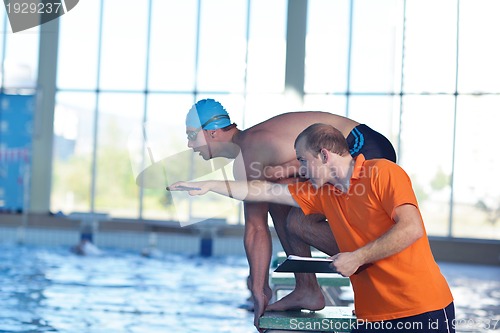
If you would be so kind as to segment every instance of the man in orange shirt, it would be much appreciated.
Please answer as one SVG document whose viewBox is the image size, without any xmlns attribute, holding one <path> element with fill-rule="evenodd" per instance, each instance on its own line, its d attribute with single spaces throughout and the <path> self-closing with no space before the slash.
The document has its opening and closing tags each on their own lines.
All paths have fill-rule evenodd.
<svg viewBox="0 0 500 333">
<path fill-rule="evenodd" d="M 300 207 L 306 214 L 320 213 L 325 215 L 339 247 L 340 253 L 331 253 L 327 244 L 321 244 L 321 236 L 314 232 L 314 222 L 297 223 L 286 227 L 294 243 L 304 242 L 332 255 L 334 268 L 342 275 L 350 277 L 355 295 L 355 312 L 361 324 L 352 332 L 454 332 L 454 311 L 453 298 L 447 283 L 432 255 L 417 201 L 408 176 L 400 166 L 385 159 L 365 160 L 364 155 L 351 156 L 344 136 L 332 126 L 324 124 L 313 124 L 299 134 L 295 142 L 295 149 L 301 172 L 309 181 L 286 185 L 263 181 L 239 182 L 210 181 L 200 182 L 180 182 L 170 186 L 169 190 L 176 190 L 179 185 L 200 188 L 188 191 L 192 195 L 200 195 L 210 191 L 242 200 L 272 202 Z M 294 297 L 301 295 L 296 289 Z M 368 264 L 368 268 L 357 270 Z"/>
</svg>

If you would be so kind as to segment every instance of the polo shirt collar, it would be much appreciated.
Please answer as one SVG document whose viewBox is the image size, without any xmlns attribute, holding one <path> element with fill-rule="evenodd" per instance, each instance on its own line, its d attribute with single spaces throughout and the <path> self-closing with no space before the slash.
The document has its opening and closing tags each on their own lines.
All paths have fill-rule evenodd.
<svg viewBox="0 0 500 333">
<path fill-rule="evenodd" d="M 358 179 L 362 176 L 363 172 L 363 167 L 365 160 L 365 158 L 363 154 L 360 154 L 354 158 L 355 162 L 351 179 Z"/>
<path fill-rule="evenodd" d="M 354 158 L 355 163 L 353 168 L 353 172 L 350 179 L 351 179 L 349 187 L 349 191 L 351 191 L 352 184 L 354 179 L 355 180 L 359 179 L 364 176 L 363 175 L 363 167 L 365 160 L 364 154 L 360 154 Z M 339 195 L 346 195 L 348 194 L 341 191 L 341 190 L 332 184 L 331 183 L 327 183 L 328 186 Z M 323 185 L 324 186 L 327 184 Z"/>
</svg>

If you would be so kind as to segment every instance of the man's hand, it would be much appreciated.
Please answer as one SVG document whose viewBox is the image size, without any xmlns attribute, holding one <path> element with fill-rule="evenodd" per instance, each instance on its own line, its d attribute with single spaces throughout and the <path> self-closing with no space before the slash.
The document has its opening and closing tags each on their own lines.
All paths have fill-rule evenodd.
<svg viewBox="0 0 500 333">
<path fill-rule="evenodd" d="M 169 191 L 187 191 L 191 195 L 202 195 L 206 193 L 210 190 L 210 187 L 204 182 L 177 182 L 165 188 Z"/>
<path fill-rule="evenodd" d="M 264 294 L 266 293 L 262 292 L 257 294 L 253 294 L 254 308 L 254 325 L 260 333 L 265 331 L 263 329 L 259 329 L 259 320 L 260 318 L 264 313 L 269 303 L 269 298 Z"/>
<path fill-rule="evenodd" d="M 331 257 L 333 261 L 331 265 L 335 268 L 338 273 L 345 277 L 348 277 L 356 273 L 360 267 L 364 264 L 357 255 L 353 252 L 343 252 L 335 255 Z"/>
</svg>

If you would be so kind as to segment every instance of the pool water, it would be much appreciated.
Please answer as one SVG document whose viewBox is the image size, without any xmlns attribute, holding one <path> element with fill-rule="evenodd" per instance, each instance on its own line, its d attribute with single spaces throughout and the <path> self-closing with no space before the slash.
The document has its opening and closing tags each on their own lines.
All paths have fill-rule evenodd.
<svg viewBox="0 0 500 333">
<path fill-rule="evenodd" d="M 451 288 L 454 299 L 456 315 L 455 326 L 457 333 L 474 332 L 480 333 L 489 332 L 500 332 L 500 266 L 494 266 L 448 263 L 439 263 L 440 269 L 445 276 Z"/>
<path fill-rule="evenodd" d="M 160 333 L 254 333 L 253 314 L 239 307 L 249 295 L 246 285 L 248 266 L 245 257 L 218 257 L 204 258 L 196 256 L 161 254 L 151 258 L 146 258 L 135 252 L 121 250 L 105 249 L 101 256 L 77 256 L 64 247 L 43 247 L 11 245 L 2 244 L 0 248 L 0 332 L 14 332 L 107 333 Z M 500 332 L 500 267 L 443 263 L 439 264 L 450 285 L 455 299 L 457 333 L 472 332 Z"/>
<path fill-rule="evenodd" d="M 221 257 L 203 258 L 169 254 L 151 258 L 143 257 L 138 253 L 106 249 L 101 256 L 77 256 L 65 248 L 47 248 L 13 245 L 0 245 L 0 332 L 116 333 L 127 332 L 149 333 L 218 332 L 256 332 L 253 326 L 253 314 L 237 307 L 244 303 L 249 294 L 245 283 L 248 272 L 248 266 L 244 257 Z"/>
</svg>

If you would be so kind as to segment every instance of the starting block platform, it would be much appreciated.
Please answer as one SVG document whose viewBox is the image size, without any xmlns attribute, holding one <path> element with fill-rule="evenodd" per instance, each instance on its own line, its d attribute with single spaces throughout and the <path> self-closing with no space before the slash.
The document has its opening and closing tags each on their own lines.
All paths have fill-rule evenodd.
<svg viewBox="0 0 500 333">
<path fill-rule="evenodd" d="M 332 273 L 316 273 L 316 277 L 324 295 L 327 307 L 328 306 L 348 305 L 353 303 L 353 300 L 349 297 L 352 290 L 349 278 L 341 276 L 340 274 Z M 295 279 L 293 273 L 282 273 L 272 272 L 270 276 L 270 283 L 273 294 L 272 300 L 273 302 L 279 299 L 278 293 L 293 290 L 295 286 Z"/>
<path fill-rule="evenodd" d="M 349 278 L 341 276 L 340 274 L 334 273 L 316 273 L 316 277 L 325 297 L 326 305 L 329 306 L 346 306 L 353 303 L 352 290 Z M 295 286 L 295 279 L 293 273 L 272 272 L 270 274 L 270 285 L 273 292 L 273 296 L 272 300 L 274 301 L 279 300 L 278 293 L 288 290 L 293 290 Z M 278 252 L 273 266 L 276 267 L 283 262 L 286 258 L 285 252 Z M 312 251 L 312 257 L 321 258 L 329 257 L 325 253 L 318 251 Z"/>
<path fill-rule="evenodd" d="M 289 311 L 267 312 L 260 318 L 259 327 L 268 333 L 287 332 L 334 332 L 338 333 L 349 332 L 356 327 L 356 317 L 353 315 L 351 307 L 329 306 L 319 311 Z"/>
<path fill-rule="evenodd" d="M 341 276 L 340 274 L 332 273 L 316 273 L 316 277 L 319 285 L 322 286 L 330 286 L 337 287 L 346 286 L 350 286 L 350 282 L 349 278 Z M 283 273 L 271 272 L 271 284 L 278 289 L 289 288 L 295 286 L 295 279 L 293 273 Z"/>
</svg>

